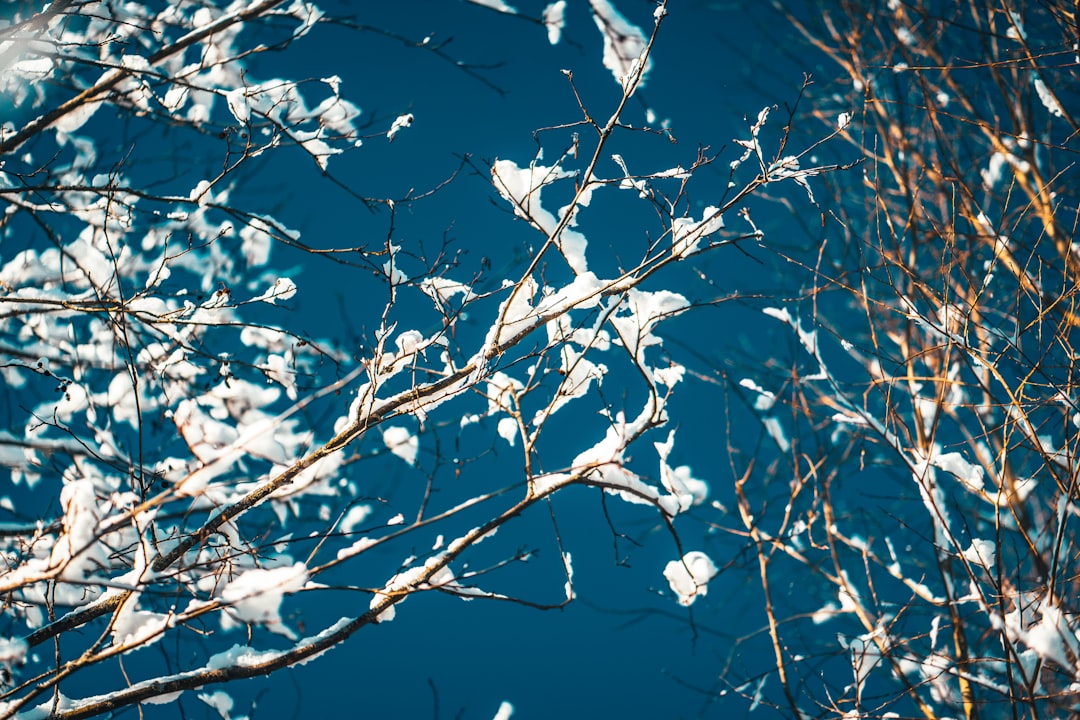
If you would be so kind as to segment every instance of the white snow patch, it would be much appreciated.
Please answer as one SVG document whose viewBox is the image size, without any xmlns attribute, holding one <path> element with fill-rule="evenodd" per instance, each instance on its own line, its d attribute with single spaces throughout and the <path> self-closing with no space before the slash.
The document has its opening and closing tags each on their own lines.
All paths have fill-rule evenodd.
<svg viewBox="0 0 1080 720">
<path fill-rule="evenodd" d="M 393 122 L 387 133 L 387 137 L 389 141 L 393 141 L 396 136 L 402 129 L 410 127 L 413 123 L 414 119 L 414 115 L 411 113 L 407 113 L 398 116 Z"/>
<path fill-rule="evenodd" d="M 565 16 L 566 0 L 560 0 L 550 4 L 543 11 L 542 19 L 547 31 L 549 43 L 553 45 L 558 44 L 561 38 L 562 31 L 565 26 Z"/>
<path fill-rule="evenodd" d="M 1064 110 L 1056 96 L 1049 88 L 1038 74 L 1035 74 L 1033 81 L 1035 88 L 1041 102 L 1051 114 L 1056 117 L 1064 117 Z"/>
<path fill-rule="evenodd" d="M 270 304 L 275 304 L 280 300 L 286 300 L 295 296 L 297 291 L 297 287 L 292 279 L 285 277 L 281 277 L 276 279 L 272 285 L 262 294 L 252 299 L 266 302 Z"/>
<path fill-rule="evenodd" d="M 383 441 L 387 448 L 394 454 L 410 465 L 415 465 L 418 453 L 419 445 L 418 437 L 410 432 L 407 428 L 399 426 L 387 427 L 383 432 Z"/>
<path fill-rule="evenodd" d="M 507 14 L 517 14 L 518 10 L 504 2 L 504 0 L 467 0 L 474 4 L 489 8 Z"/>
<path fill-rule="evenodd" d="M 345 514 L 340 523 L 339 528 L 342 533 L 351 533 L 370 516 L 372 509 L 371 505 L 362 504 L 351 507 Z"/>
<path fill-rule="evenodd" d="M 234 706 L 234 702 L 231 696 L 224 691 L 219 690 L 209 693 L 200 693 L 196 696 L 206 704 L 215 709 L 224 720 L 230 720 L 230 714 Z"/>
<path fill-rule="evenodd" d="M 689 466 L 684 465 L 673 468 L 667 464 L 667 459 L 673 447 L 675 431 L 671 430 L 665 442 L 655 442 L 654 446 L 658 452 L 660 464 L 660 478 L 665 488 L 679 499 L 679 512 L 685 511 L 694 505 L 699 505 L 707 499 L 709 490 L 707 483 L 692 476 L 692 472 Z"/>
<path fill-rule="evenodd" d="M 996 547 L 995 542 L 988 540 L 973 538 L 970 547 L 963 552 L 963 558 L 973 565 L 982 566 L 986 568 L 993 568 L 996 557 Z"/>
<path fill-rule="evenodd" d="M 246 125 L 250 118 L 251 112 L 251 108 L 246 95 L 246 88 L 241 87 L 230 91 L 226 95 L 226 103 L 231 113 L 240 125 Z"/>
<path fill-rule="evenodd" d="M 138 594 L 134 594 L 124 604 L 115 617 L 112 626 L 113 647 L 128 647 L 132 649 L 145 647 L 160 639 L 166 630 L 171 625 L 172 615 L 136 610 Z"/>
<path fill-rule="evenodd" d="M 574 599 L 575 595 L 573 588 L 573 574 L 572 557 L 570 552 L 562 552 L 565 571 L 567 576 L 567 580 L 564 588 L 567 601 L 570 601 Z"/>
<path fill-rule="evenodd" d="M 282 623 L 279 611 L 283 595 L 301 590 L 308 579 L 308 571 L 304 563 L 298 562 L 290 566 L 267 569 L 258 568 L 246 571 L 228 583 L 221 592 L 220 599 L 231 606 L 231 611 L 221 615 L 223 629 L 228 629 L 237 622 L 263 624 L 269 630 L 295 641 L 297 637 L 293 631 Z"/>
<path fill-rule="evenodd" d="M 704 209 L 701 221 L 695 221 L 691 218 L 676 218 L 672 224 L 673 255 L 684 258 L 696 252 L 699 248 L 701 240 L 725 227 L 724 220 L 719 208 L 713 206 L 709 206 Z"/>
<path fill-rule="evenodd" d="M 984 478 L 985 472 L 983 467 L 970 463 L 958 452 L 933 455 L 930 463 L 935 467 L 945 471 L 956 477 L 964 487 L 973 492 L 980 492 L 984 487 L 985 483 Z"/>
<path fill-rule="evenodd" d="M 497 160 L 492 167 L 493 184 L 502 197 L 512 204 L 516 214 L 550 237 L 560 224 L 555 215 L 541 205 L 541 192 L 543 187 L 561 179 L 575 177 L 576 172 L 564 170 L 558 166 L 543 166 L 534 162 L 523 168 L 508 160 Z M 578 275 L 588 272 L 585 251 L 588 243 L 582 234 L 567 227 L 555 241 L 572 270 Z M 579 205 L 587 204 L 588 196 L 584 191 L 579 199 Z"/>
<path fill-rule="evenodd" d="M 514 448 L 518 431 L 518 426 L 517 421 L 513 418 L 508 417 L 500 419 L 497 425 L 497 433 L 503 439 L 512 447 Z"/>
<path fill-rule="evenodd" d="M 642 68 L 640 58 L 647 47 L 647 38 L 640 28 L 632 24 L 607 0 L 590 0 L 594 20 L 604 39 L 603 65 L 614 75 L 617 82 L 627 90 L 632 90 L 631 81 L 638 86 L 644 85 L 647 75 L 651 68 L 652 62 L 649 57 Z"/>
<path fill-rule="evenodd" d="M 717 575 L 718 569 L 711 559 L 701 551 L 692 551 L 685 554 L 681 560 L 672 561 L 667 564 L 663 573 L 668 581 L 672 591 L 676 593 L 679 604 L 686 606 L 692 605 L 698 597 L 706 595 L 709 581 Z"/>
</svg>

